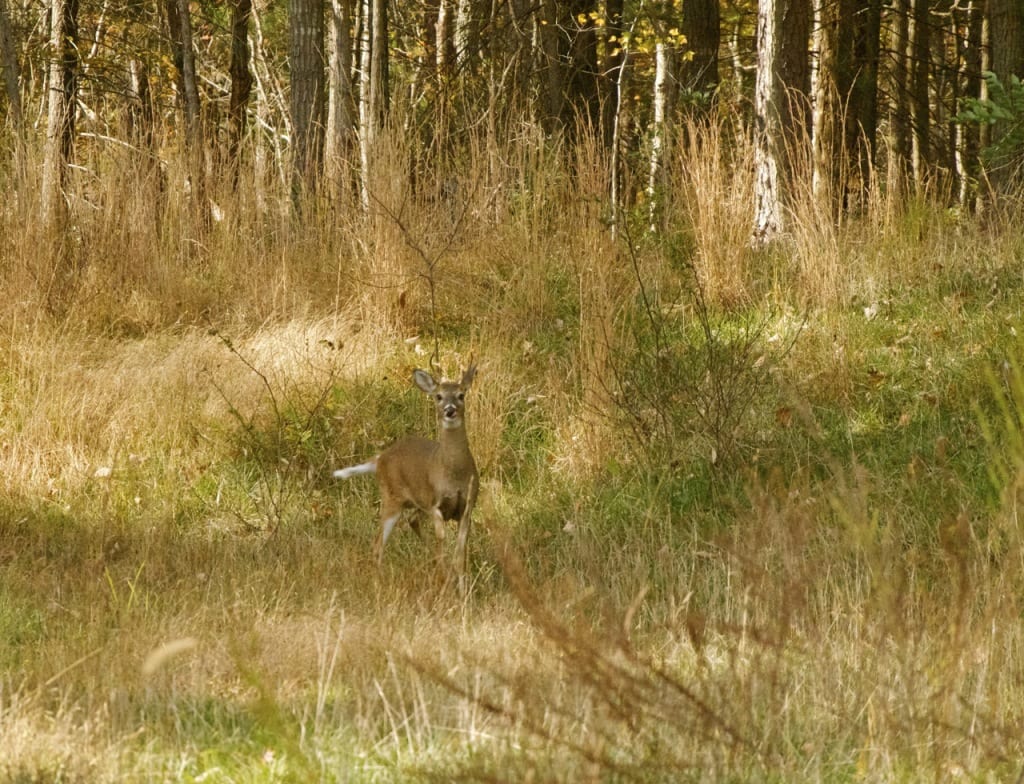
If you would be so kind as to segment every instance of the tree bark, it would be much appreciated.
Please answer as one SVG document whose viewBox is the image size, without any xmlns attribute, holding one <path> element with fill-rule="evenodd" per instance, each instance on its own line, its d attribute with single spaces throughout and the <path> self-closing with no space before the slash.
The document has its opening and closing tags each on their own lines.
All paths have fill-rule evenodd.
<svg viewBox="0 0 1024 784">
<path fill-rule="evenodd" d="M 930 123 L 929 86 L 930 58 L 930 17 L 929 0 L 913 0 L 913 12 L 910 22 L 910 68 L 911 142 L 911 168 L 916 187 L 921 188 L 925 183 L 931 164 L 931 151 L 929 139 Z"/>
<path fill-rule="evenodd" d="M 47 132 L 44 153 L 41 190 L 41 221 L 48 233 L 62 234 L 66 217 L 65 189 L 67 181 L 68 164 L 72 161 L 75 132 L 77 81 L 79 63 L 77 41 L 77 0 L 50 0 L 50 46 L 49 83 L 47 106 Z"/>
<path fill-rule="evenodd" d="M 142 0 L 130 0 L 126 5 L 127 22 L 124 34 L 124 45 L 128 53 L 128 80 L 129 90 L 126 116 L 127 132 L 130 142 L 144 151 L 140 157 L 141 165 L 148 167 L 154 164 L 155 134 L 155 114 L 153 97 L 150 88 L 150 70 L 145 53 L 149 51 L 149 38 L 150 20 L 146 20 L 146 9 Z"/>
<path fill-rule="evenodd" d="M 3 71 L 4 81 L 7 97 L 8 115 L 15 130 L 17 138 L 21 139 L 23 132 L 22 105 L 20 90 L 20 72 L 15 42 L 7 6 L 7 0 L 0 0 L 0 67 Z"/>
<path fill-rule="evenodd" d="M 625 52 L 622 38 L 624 30 L 623 25 L 624 0 L 606 0 L 606 11 L 607 17 L 604 31 L 606 36 L 605 56 L 601 69 L 603 77 L 603 106 L 602 127 L 605 146 L 611 148 L 615 138 L 615 130 L 620 103 L 619 98 L 620 74 L 623 67 Z"/>
<path fill-rule="evenodd" d="M 192 34 L 191 18 L 189 10 L 188 0 L 166 0 L 165 7 L 176 69 L 184 119 L 185 143 L 187 149 L 194 154 L 200 142 L 200 108 Z"/>
<path fill-rule="evenodd" d="M 386 0 L 361 0 L 359 123 L 359 135 L 361 174 L 361 199 L 364 210 L 369 211 L 374 192 L 374 149 L 384 120 L 388 97 L 388 21 Z"/>
<path fill-rule="evenodd" d="M 783 230 L 784 193 L 785 179 L 790 173 L 786 155 L 787 145 L 795 141 L 794 131 L 809 128 L 809 63 L 807 47 L 810 24 L 809 5 L 803 0 L 759 0 L 757 25 L 757 69 L 755 89 L 755 214 L 752 245 L 762 246 L 772 242 Z"/>
<path fill-rule="evenodd" d="M 292 128 L 292 193 L 296 199 L 315 192 L 322 163 L 323 147 L 323 112 L 325 104 L 324 20 L 324 0 L 290 0 L 289 9 L 290 98 L 289 112 Z"/>
<path fill-rule="evenodd" d="M 661 174 L 666 153 L 668 127 L 668 121 L 673 108 L 675 88 L 674 82 L 676 55 L 674 44 L 660 41 L 656 45 L 655 59 L 656 65 L 653 100 L 653 119 L 650 132 L 650 152 L 648 182 L 649 231 L 654 234 L 658 229 L 661 195 Z"/>
<path fill-rule="evenodd" d="M 830 201 L 835 214 L 859 197 L 855 192 L 867 187 L 874 158 L 877 117 L 876 101 L 880 23 L 880 0 L 871 0 L 866 4 L 857 0 L 815 0 L 815 37 L 818 60 L 814 91 L 814 163 L 813 190 L 816 196 Z"/>
<path fill-rule="evenodd" d="M 326 179 L 333 193 L 339 193 L 343 187 L 346 177 L 347 162 L 356 125 L 351 74 L 353 51 L 352 44 L 353 0 L 331 0 L 329 33 L 328 98 L 324 164 Z"/>
<path fill-rule="evenodd" d="M 1024 3 L 1020 0 L 988 0 L 990 55 L 990 68 L 1004 85 L 1008 85 L 1011 74 L 1024 80 Z M 1017 175 L 1020 155 L 993 162 L 989 173 L 990 181 L 997 192 L 1006 190 Z M 1005 130 L 1006 122 L 995 124 L 989 132 L 988 143 L 998 143 Z"/>
<path fill-rule="evenodd" d="M 991 55 L 991 69 L 1005 84 L 1011 74 L 1024 79 L 1024 4 L 1019 0 L 988 0 Z"/>
<path fill-rule="evenodd" d="M 252 13 L 252 0 L 234 0 L 232 11 L 230 72 L 231 84 L 229 103 L 228 152 L 232 183 L 236 186 L 240 169 L 241 144 L 247 130 L 247 111 L 254 80 L 251 68 L 251 53 L 248 39 L 250 18 Z"/>
<path fill-rule="evenodd" d="M 681 70 L 681 80 L 685 89 L 702 96 L 708 96 L 716 90 L 719 81 L 718 62 L 721 32 L 720 27 L 720 0 L 688 0 L 683 3 L 681 29 L 686 38 L 687 46 L 694 56 L 684 63 Z"/>
<path fill-rule="evenodd" d="M 911 172 L 911 112 L 909 95 L 910 77 L 910 20 L 913 0 L 893 0 L 893 24 L 890 44 L 893 60 L 889 90 L 892 97 L 889 107 L 889 121 L 892 144 L 891 187 L 904 188 L 906 179 Z"/>
</svg>

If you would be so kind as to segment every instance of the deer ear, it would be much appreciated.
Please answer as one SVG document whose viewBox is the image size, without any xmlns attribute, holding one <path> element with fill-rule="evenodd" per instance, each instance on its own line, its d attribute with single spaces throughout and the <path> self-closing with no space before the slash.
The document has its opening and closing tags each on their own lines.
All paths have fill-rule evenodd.
<svg viewBox="0 0 1024 784">
<path fill-rule="evenodd" d="M 426 393 L 431 394 L 435 390 L 437 385 L 433 377 L 427 372 L 417 368 L 413 373 L 413 380 L 416 386 Z"/>
<path fill-rule="evenodd" d="M 464 373 L 462 378 L 460 384 L 464 389 L 468 389 L 471 385 L 476 373 L 476 365 L 472 364 Z"/>
</svg>

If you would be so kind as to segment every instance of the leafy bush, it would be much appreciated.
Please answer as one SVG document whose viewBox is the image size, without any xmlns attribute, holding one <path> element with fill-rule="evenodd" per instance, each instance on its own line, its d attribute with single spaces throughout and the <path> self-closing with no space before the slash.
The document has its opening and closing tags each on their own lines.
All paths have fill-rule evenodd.
<svg viewBox="0 0 1024 784">
<path fill-rule="evenodd" d="M 989 97 L 981 99 L 971 97 L 964 99 L 962 111 L 956 116 L 959 122 L 993 127 L 997 132 L 990 145 L 982 151 L 982 161 L 990 168 L 1009 166 L 1016 167 L 1024 146 L 1024 86 L 1016 75 L 1011 75 L 1005 84 L 991 70 L 983 73 Z"/>
</svg>

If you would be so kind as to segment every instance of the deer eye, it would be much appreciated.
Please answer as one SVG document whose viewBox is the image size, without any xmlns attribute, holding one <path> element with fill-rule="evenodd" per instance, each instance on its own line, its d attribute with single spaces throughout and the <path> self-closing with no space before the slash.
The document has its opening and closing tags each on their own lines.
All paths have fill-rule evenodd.
<svg viewBox="0 0 1024 784">
<path fill-rule="evenodd" d="M 465 396 L 464 393 L 460 392 L 461 393 L 458 393 L 457 397 L 460 402 L 463 401 Z"/>
<path fill-rule="evenodd" d="M 439 403 L 442 399 L 442 396 L 439 392 L 438 394 L 436 394 L 435 398 Z"/>
</svg>

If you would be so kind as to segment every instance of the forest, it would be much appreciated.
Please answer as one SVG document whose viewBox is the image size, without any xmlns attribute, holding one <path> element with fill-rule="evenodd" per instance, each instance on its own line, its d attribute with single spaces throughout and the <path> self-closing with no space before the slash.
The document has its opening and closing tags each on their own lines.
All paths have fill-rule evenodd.
<svg viewBox="0 0 1024 784">
<path fill-rule="evenodd" d="M 1024 781 L 1024 541 L 1018 512 L 1024 486 L 1024 3 L 1007 0 L 0 0 L 0 782 L 900 782 Z M 445 439 L 430 398 L 434 378 L 458 380 L 477 493 L 469 533 L 406 513 L 378 556 L 382 496 L 373 476 L 336 477 L 409 434 Z"/>
</svg>

